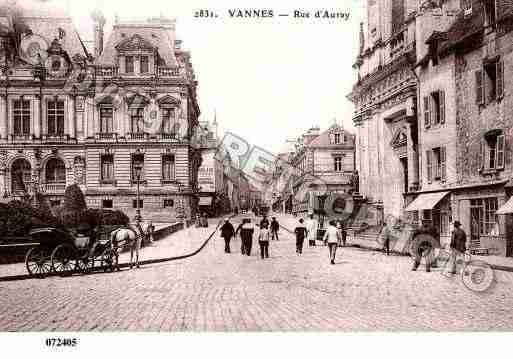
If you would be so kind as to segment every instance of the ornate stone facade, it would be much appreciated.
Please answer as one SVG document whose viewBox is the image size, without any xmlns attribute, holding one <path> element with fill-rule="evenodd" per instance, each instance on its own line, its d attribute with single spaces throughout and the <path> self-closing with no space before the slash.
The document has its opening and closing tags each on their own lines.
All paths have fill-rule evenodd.
<svg viewBox="0 0 513 359">
<path fill-rule="evenodd" d="M 177 203 L 184 208 L 187 216 L 193 215 L 197 194 L 197 172 L 201 157 L 192 137 L 198 125 L 199 109 L 196 97 L 196 82 L 190 60 L 190 54 L 180 48 L 180 41 L 175 39 L 175 20 L 155 19 L 139 22 L 117 22 L 104 48 L 102 27 L 106 20 L 96 12 L 93 17 L 97 57 L 93 58 L 84 46 L 67 15 L 43 2 L 39 10 L 21 8 L 17 20 L 31 30 L 31 35 L 25 36 L 20 44 L 20 53 L 13 53 L 0 76 L 0 194 L 5 199 L 15 198 L 27 192 L 41 191 L 56 205 L 61 201 L 66 186 L 75 182 L 82 187 L 91 206 L 123 209 L 130 217 L 135 214 L 136 181 L 134 170 L 135 164 L 140 163 L 143 168 L 140 182 L 143 218 L 170 221 L 176 218 Z M 22 51 L 32 46 L 38 46 L 41 52 L 35 55 Z M 10 17 L 7 11 L 3 16 Z"/>
</svg>

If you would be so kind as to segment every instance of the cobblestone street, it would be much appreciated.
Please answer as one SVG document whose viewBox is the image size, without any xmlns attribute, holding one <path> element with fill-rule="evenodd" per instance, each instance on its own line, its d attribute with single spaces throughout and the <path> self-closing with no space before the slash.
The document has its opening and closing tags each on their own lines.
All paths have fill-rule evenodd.
<svg viewBox="0 0 513 359">
<path fill-rule="evenodd" d="M 222 240 L 218 235 L 196 256 L 189 259 L 145 266 L 137 270 L 28 280 L 0 283 L 0 331 L 20 331 L 149 330 L 153 331 L 324 330 L 484 330 L 513 328 L 512 298 L 513 274 L 496 271 L 497 284 L 487 293 L 477 294 L 465 288 L 459 277 L 448 278 L 437 272 L 411 272 L 410 258 L 397 256 L 387 257 L 380 253 L 350 248 L 338 250 L 336 265 L 329 265 L 327 247 L 305 248 L 303 256 L 296 256 L 293 236 L 282 230 L 280 241 L 270 243 L 270 259 L 262 260 L 257 256 L 258 243 L 254 240 L 252 257 L 240 256 L 240 239 L 232 242 L 232 254 L 224 254 Z M 179 232 L 144 250 L 142 258 L 184 254 L 199 246 L 214 228 L 212 224 L 207 228 Z"/>
</svg>

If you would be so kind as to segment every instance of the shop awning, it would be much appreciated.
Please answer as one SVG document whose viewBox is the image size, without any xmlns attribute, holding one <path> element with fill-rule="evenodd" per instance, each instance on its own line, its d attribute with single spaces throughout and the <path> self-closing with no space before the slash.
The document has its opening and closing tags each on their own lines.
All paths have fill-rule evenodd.
<svg viewBox="0 0 513 359">
<path fill-rule="evenodd" d="M 446 196 L 446 195 L 451 192 L 448 191 L 444 192 L 427 193 L 421 194 L 411 203 L 406 207 L 405 211 L 410 211 L 425 210 L 434 208 L 436 204 Z"/>
<path fill-rule="evenodd" d="M 497 210 L 496 214 L 509 214 L 513 213 L 513 195 L 506 203 Z"/>
<path fill-rule="evenodd" d="M 210 206 L 212 202 L 212 197 L 200 197 L 199 200 L 199 205 L 202 206 Z"/>
</svg>

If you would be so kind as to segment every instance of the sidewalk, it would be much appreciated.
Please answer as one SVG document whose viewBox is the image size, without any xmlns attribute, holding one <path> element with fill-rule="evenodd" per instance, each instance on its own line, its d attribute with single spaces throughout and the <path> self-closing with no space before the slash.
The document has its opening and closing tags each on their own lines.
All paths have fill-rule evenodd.
<svg viewBox="0 0 513 359">
<path fill-rule="evenodd" d="M 366 234 L 348 235 L 347 238 L 347 245 L 375 251 L 381 251 L 383 247 L 382 243 L 383 243 L 378 233 L 364 233 Z M 480 260 L 487 263 L 496 269 L 511 272 L 513 272 L 513 258 L 509 257 L 493 256 L 495 255 L 484 256 L 472 255 L 471 260 Z M 297 225 L 300 217 L 295 217 L 291 215 L 275 214 L 282 227 L 287 230 L 292 231 Z M 390 248 L 391 253 L 402 255 L 409 255 L 406 242 L 399 239 L 395 243 L 391 243 Z"/>
</svg>

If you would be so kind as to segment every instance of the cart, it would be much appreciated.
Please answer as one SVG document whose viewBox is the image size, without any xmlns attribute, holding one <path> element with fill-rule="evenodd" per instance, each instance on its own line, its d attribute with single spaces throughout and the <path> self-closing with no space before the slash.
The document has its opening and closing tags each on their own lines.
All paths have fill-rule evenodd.
<svg viewBox="0 0 513 359">
<path fill-rule="evenodd" d="M 34 276 L 44 276 L 50 274 L 71 274 L 76 271 L 83 272 L 88 272 L 97 267 L 97 263 L 105 270 L 114 270 L 114 259 L 118 255 L 119 245 L 113 246 L 109 234 L 106 239 L 99 238 L 98 234 L 87 236 L 81 233 L 72 233 L 68 231 L 56 228 L 40 228 L 31 231 L 29 234 L 39 245 L 30 249 L 26 255 L 25 262 L 28 273 Z"/>
</svg>

